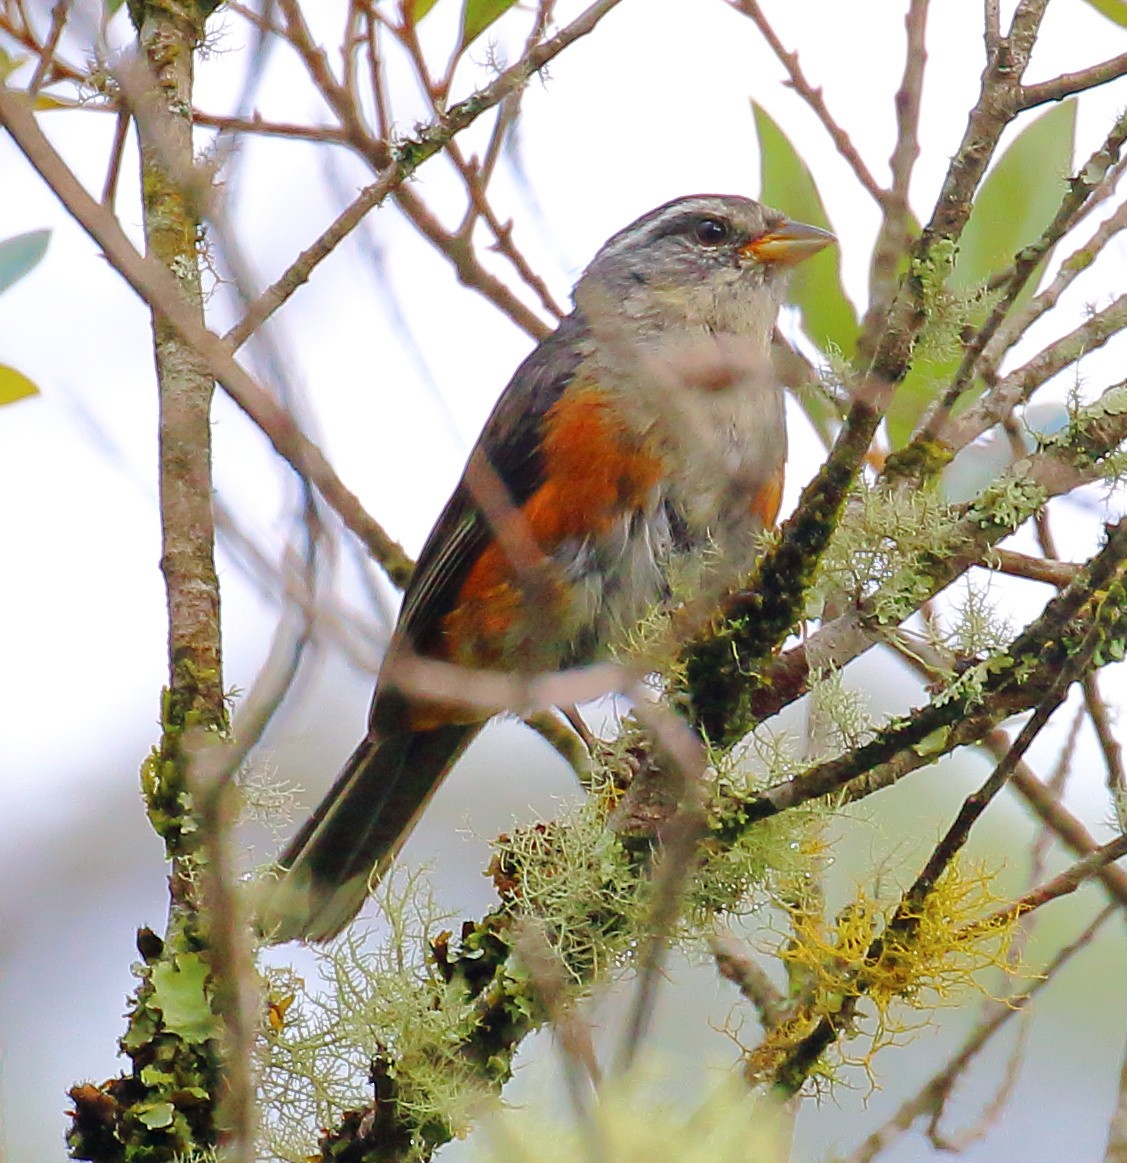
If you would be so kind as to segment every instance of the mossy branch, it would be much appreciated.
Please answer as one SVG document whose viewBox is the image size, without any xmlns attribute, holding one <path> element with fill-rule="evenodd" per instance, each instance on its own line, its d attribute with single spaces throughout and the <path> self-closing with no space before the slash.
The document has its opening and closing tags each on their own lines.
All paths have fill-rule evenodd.
<svg viewBox="0 0 1127 1163">
<path fill-rule="evenodd" d="M 142 767 L 142 788 L 151 820 L 171 861 L 169 920 L 164 939 L 145 931 L 138 985 L 120 1046 L 133 1065 L 128 1076 L 71 1090 L 75 1113 L 67 1139 L 72 1157 L 106 1163 L 160 1163 L 216 1147 L 222 1138 L 220 1108 L 224 1086 L 220 1012 L 213 976 L 215 939 L 199 892 L 207 839 L 189 781 L 188 733 L 223 734 L 229 725 L 222 681 L 218 582 L 214 560 L 215 529 L 211 504 L 211 404 L 215 383 L 198 351 L 155 305 L 152 322 L 160 410 L 159 448 L 162 567 L 167 594 L 169 678 L 162 705 L 160 743 Z M 130 7 L 149 80 L 134 109 L 140 143 L 143 214 L 148 253 L 173 277 L 183 310 L 203 328 L 203 302 L 198 256 L 201 214 L 190 177 L 195 176 L 190 117 L 194 54 L 213 2 L 171 6 L 133 2 Z M 249 1114 L 243 1112 L 233 1158 L 245 1159 L 251 1147 Z"/>
</svg>

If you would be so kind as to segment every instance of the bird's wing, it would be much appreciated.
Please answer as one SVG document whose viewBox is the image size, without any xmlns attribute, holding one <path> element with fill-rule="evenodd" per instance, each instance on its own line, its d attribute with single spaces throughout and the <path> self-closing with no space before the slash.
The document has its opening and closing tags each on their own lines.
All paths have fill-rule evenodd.
<svg viewBox="0 0 1127 1163">
<path fill-rule="evenodd" d="M 542 429 L 544 416 L 574 375 L 587 350 L 589 333 L 583 317 L 576 311 L 563 320 L 556 332 L 539 344 L 518 369 L 497 402 L 470 457 L 483 456 L 506 491 L 511 504 L 519 508 L 543 484 Z M 494 535 L 463 476 L 424 545 L 405 595 L 396 632 L 409 636 L 415 650 L 425 654 L 440 631 L 443 617 L 452 609 L 467 574 Z"/>
</svg>

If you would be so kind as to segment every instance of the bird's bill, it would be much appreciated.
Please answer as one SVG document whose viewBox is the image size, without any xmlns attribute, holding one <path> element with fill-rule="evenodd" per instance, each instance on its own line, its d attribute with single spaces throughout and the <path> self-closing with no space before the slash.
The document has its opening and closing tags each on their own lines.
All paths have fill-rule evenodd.
<svg viewBox="0 0 1127 1163">
<path fill-rule="evenodd" d="M 835 242 L 836 238 L 832 233 L 816 227 L 785 218 L 781 223 L 766 233 L 751 241 L 741 248 L 741 253 L 754 258 L 761 263 L 783 266 L 795 265 Z"/>
</svg>

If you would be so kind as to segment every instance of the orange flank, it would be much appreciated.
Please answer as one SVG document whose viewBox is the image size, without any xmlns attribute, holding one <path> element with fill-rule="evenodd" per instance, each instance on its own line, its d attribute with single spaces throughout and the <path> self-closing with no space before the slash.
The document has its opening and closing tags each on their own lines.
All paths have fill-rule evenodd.
<svg viewBox="0 0 1127 1163">
<path fill-rule="evenodd" d="M 663 471 L 659 459 L 638 445 L 614 410 L 607 395 L 594 387 L 582 385 L 573 387 L 551 407 L 544 418 L 543 457 L 544 481 L 521 509 L 527 531 L 546 556 L 566 541 L 607 534 L 624 513 L 644 507 Z M 557 609 L 535 609 L 527 621 L 523 618 L 526 593 L 503 547 L 494 540 L 482 553 L 463 583 L 454 609 L 442 620 L 447 658 L 466 666 L 545 665 L 544 650 L 552 645 L 545 632 L 557 624 L 565 641 L 568 636 L 564 578 L 553 568 L 536 571 L 531 598 L 539 604 L 559 598 Z"/>
<path fill-rule="evenodd" d="M 773 526 L 778 515 L 782 497 L 783 479 L 780 473 L 753 495 L 750 506 L 751 513 L 761 522 L 763 529 L 769 529 Z"/>
</svg>

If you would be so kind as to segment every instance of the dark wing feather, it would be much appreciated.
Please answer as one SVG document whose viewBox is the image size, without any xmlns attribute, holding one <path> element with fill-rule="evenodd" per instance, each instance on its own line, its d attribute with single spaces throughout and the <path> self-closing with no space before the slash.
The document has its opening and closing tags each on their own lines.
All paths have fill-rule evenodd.
<svg viewBox="0 0 1127 1163">
<path fill-rule="evenodd" d="M 540 449 L 543 417 L 573 377 L 589 346 L 589 329 L 580 312 L 573 312 L 521 364 L 496 404 L 471 455 L 483 452 L 516 507 L 524 504 L 543 483 L 543 467 Z M 426 654 L 440 628 L 443 617 L 452 608 L 465 577 L 491 539 L 491 532 L 463 477 L 423 547 L 406 592 L 397 630 L 410 636 L 415 649 Z"/>
</svg>

